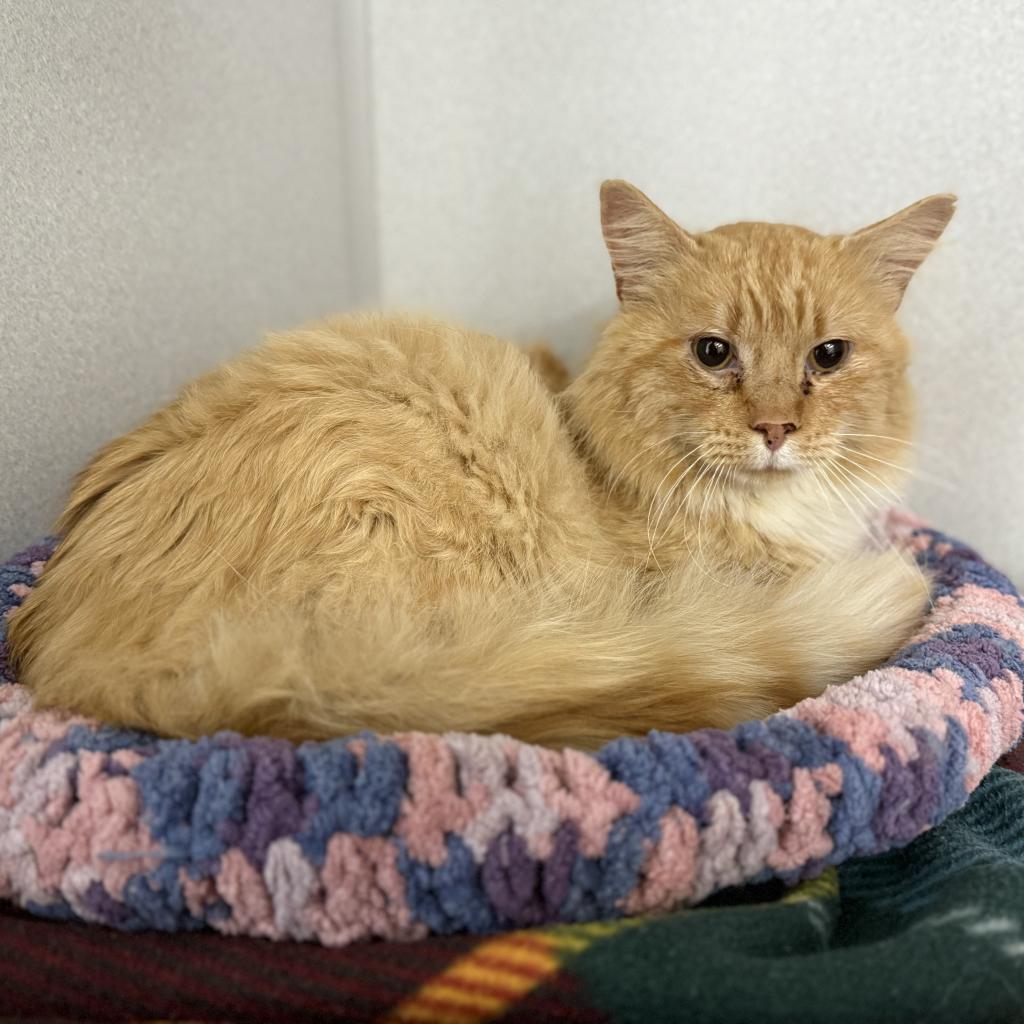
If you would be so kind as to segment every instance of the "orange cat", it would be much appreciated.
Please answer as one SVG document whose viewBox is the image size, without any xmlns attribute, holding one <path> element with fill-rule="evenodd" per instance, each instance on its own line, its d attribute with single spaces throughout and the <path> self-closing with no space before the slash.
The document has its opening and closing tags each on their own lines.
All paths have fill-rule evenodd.
<svg viewBox="0 0 1024 1024">
<path fill-rule="evenodd" d="M 14 654 L 37 702 L 171 735 L 193 736 L 225 728 L 301 739 L 397 729 L 504 731 L 531 741 L 590 746 L 617 735 L 732 724 L 772 712 L 881 662 L 910 634 L 926 603 L 926 583 L 908 557 L 872 547 L 867 523 L 874 507 L 888 502 L 902 478 L 911 419 L 906 341 L 893 320 L 905 287 L 954 212 L 952 196 L 934 196 L 852 236 L 823 236 L 795 227 L 746 222 L 690 235 L 624 181 L 602 188 L 602 219 L 621 305 L 584 372 L 564 390 L 558 365 L 493 338 L 428 320 L 365 315 L 336 319 L 281 335 L 187 387 L 176 401 L 103 450 L 80 476 L 58 527 L 65 540 L 10 628 Z"/>
</svg>

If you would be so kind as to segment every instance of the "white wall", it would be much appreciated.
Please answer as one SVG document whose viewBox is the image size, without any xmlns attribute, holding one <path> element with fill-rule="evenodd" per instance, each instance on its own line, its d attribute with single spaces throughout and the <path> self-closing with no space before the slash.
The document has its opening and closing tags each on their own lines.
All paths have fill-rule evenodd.
<svg viewBox="0 0 1024 1024">
<path fill-rule="evenodd" d="M 350 71 L 337 55 L 354 42 L 334 0 L 172 0 L 152 3 L 135 0 L 3 0 L 0 17 L 0 556 L 46 532 L 72 475 L 98 446 L 128 428 L 171 396 L 183 382 L 236 350 L 257 342 L 262 332 L 346 306 L 356 297 L 357 274 L 350 259 L 348 164 L 343 138 Z"/>
<path fill-rule="evenodd" d="M 916 340 L 923 441 L 936 450 L 922 464 L 956 490 L 919 482 L 913 504 L 942 527 L 967 538 L 1024 583 L 1024 475 L 1020 468 L 1024 429 L 1020 392 L 1024 379 L 1024 6 L 1017 0 L 959 2 L 799 0 L 736 3 L 701 0 L 524 0 L 502 5 L 483 0 L 372 1 L 371 24 L 379 266 L 382 298 L 389 304 L 429 307 L 519 338 L 548 335 L 565 352 L 578 357 L 613 304 L 612 284 L 599 234 L 596 191 L 602 177 L 628 177 L 684 223 L 698 229 L 745 218 L 795 222 L 826 231 L 855 229 L 933 191 L 956 190 L 962 202 L 946 241 L 923 268 L 904 305 L 904 323 Z"/>
</svg>

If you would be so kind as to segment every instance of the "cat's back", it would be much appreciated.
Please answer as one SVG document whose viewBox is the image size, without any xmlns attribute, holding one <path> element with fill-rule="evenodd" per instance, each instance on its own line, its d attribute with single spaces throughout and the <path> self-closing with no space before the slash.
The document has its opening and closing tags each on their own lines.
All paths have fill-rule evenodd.
<svg viewBox="0 0 1024 1024">
<path fill-rule="evenodd" d="M 35 589 L 12 622 L 10 639 L 21 677 L 44 703 L 83 708 L 125 722 L 133 696 L 105 682 L 110 664 L 120 664 L 126 680 L 171 671 L 229 615 L 241 622 L 276 609 L 295 614 L 325 601 L 435 604 L 466 586 L 487 593 L 503 582 L 537 580 L 549 567 L 588 549 L 595 534 L 584 476 L 552 396 L 524 352 L 501 340 L 433 321 L 365 315 L 330 320 L 278 336 L 190 384 L 174 401 L 101 451 L 79 476 L 58 527 L 63 539 Z"/>
<path fill-rule="evenodd" d="M 338 502 L 349 522 L 367 527 L 402 526 L 395 517 L 415 519 L 418 553 L 433 556 L 455 543 L 462 558 L 490 540 L 496 551 L 539 543 L 538 530 L 571 516 L 583 493 L 583 476 L 554 400 L 523 351 L 504 340 L 433 320 L 369 315 L 339 318 L 274 338 L 252 355 L 249 369 L 255 379 L 225 379 L 226 387 L 242 389 L 241 402 L 253 402 L 237 429 L 247 434 L 246 417 L 280 457 L 274 472 L 286 477 L 304 463 L 306 473 L 323 476 L 323 501 Z"/>
<path fill-rule="evenodd" d="M 585 484 L 553 399 L 521 350 L 499 339 L 433 321 L 367 315 L 333 319 L 280 335 L 189 385 L 176 400 L 99 453 L 79 477 L 59 526 L 65 540 L 20 616 L 13 640 L 24 655 L 38 638 L 60 635 L 59 622 L 76 621 L 75 641 L 123 633 L 140 643 L 170 620 L 194 620 L 228 603 L 262 594 L 290 603 L 327 588 L 352 589 L 402 585 L 431 599 L 459 581 L 489 585 L 506 578 L 530 579 L 587 541 Z"/>
<path fill-rule="evenodd" d="M 511 557 L 544 543 L 543 527 L 556 528 L 581 500 L 582 475 L 553 399 L 521 350 L 503 340 L 432 320 L 367 314 L 332 319 L 279 335 L 190 385 L 175 402 L 99 454 L 79 479 L 64 524 L 73 528 L 83 514 L 121 521 L 127 533 L 130 520 L 177 505 L 194 528 L 213 519 L 261 541 L 264 564 L 284 545 L 276 540 L 306 530 L 306 543 L 325 554 L 360 549 L 359 541 L 389 535 L 416 556 L 465 558 L 489 548 Z"/>
</svg>

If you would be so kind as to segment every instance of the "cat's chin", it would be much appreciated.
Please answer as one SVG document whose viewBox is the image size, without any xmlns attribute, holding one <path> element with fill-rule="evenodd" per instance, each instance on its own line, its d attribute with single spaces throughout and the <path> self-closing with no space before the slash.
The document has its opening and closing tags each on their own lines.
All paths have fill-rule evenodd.
<svg viewBox="0 0 1024 1024">
<path fill-rule="evenodd" d="M 764 446 L 752 447 L 748 454 L 739 460 L 744 472 L 758 479 L 791 476 L 795 472 L 807 466 L 802 452 L 793 449 L 792 445 L 786 445 L 773 451 L 769 450 Z"/>
<path fill-rule="evenodd" d="M 788 454 L 790 453 L 767 453 L 752 458 L 747 461 L 745 467 L 746 471 L 755 475 L 774 474 L 785 474 L 795 472 L 802 468 L 804 464 L 800 458 Z"/>
<path fill-rule="evenodd" d="M 767 463 L 750 464 L 740 467 L 740 472 L 735 474 L 734 478 L 736 482 L 749 487 L 782 486 L 791 483 L 799 476 L 803 468 L 800 464 L 771 462 Z"/>
</svg>

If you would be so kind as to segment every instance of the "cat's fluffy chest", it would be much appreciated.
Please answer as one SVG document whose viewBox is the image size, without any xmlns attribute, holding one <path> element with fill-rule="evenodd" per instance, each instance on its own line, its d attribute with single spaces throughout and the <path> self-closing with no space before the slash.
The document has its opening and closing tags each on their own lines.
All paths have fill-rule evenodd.
<svg viewBox="0 0 1024 1024">
<path fill-rule="evenodd" d="M 727 533 L 739 556 L 760 555 L 775 563 L 795 569 L 849 554 L 863 547 L 868 533 L 867 517 L 863 509 L 852 496 L 842 496 L 846 504 L 837 508 L 837 498 L 826 494 L 811 471 L 784 482 L 733 490 L 723 501 L 726 516 L 721 529 Z"/>
<path fill-rule="evenodd" d="M 645 513 L 642 499 L 612 508 L 606 525 L 639 564 L 654 570 L 689 561 L 713 572 L 721 568 L 740 569 L 768 576 L 784 575 L 862 550 L 869 535 L 867 514 L 855 496 L 829 494 L 810 473 L 712 490 L 694 488 L 683 498 L 652 502 Z"/>
</svg>

